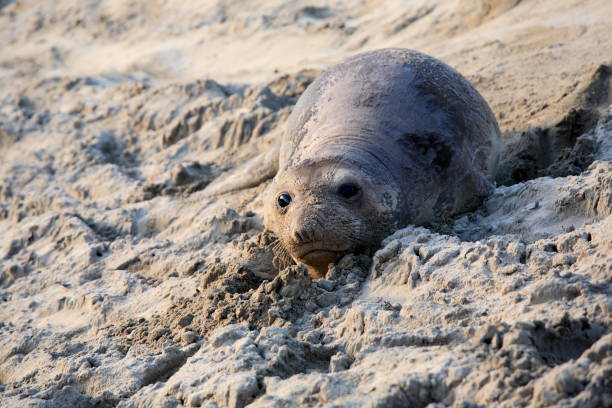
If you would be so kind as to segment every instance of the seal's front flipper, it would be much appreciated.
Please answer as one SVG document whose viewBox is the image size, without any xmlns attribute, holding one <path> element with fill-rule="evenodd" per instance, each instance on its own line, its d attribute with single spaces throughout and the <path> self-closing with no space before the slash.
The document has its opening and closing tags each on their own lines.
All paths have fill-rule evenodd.
<svg viewBox="0 0 612 408">
<path fill-rule="evenodd" d="M 220 175 L 210 184 L 203 190 L 202 195 L 208 197 L 227 193 L 257 186 L 263 182 L 274 177 L 278 170 L 278 161 L 280 149 L 280 143 L 276 143 L 272 147 L 233 169 Z"/>
</svg>

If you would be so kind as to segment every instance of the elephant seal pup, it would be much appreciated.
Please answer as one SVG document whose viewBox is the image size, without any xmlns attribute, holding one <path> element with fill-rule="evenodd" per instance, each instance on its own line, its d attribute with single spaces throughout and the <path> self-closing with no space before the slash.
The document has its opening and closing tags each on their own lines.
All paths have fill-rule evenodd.
<svg viewBox="0 0 612 408">
<path fill-rule="evenodd" d="M 200 197 L 212 196 L 253 186 L 274 177 L 264 194 L 264 224 L 278 236 L 281 246 L 293 260 L 306 265 L 311 275 L 316 278 L 326 274 L 328 265 L 347 253 L 376 247 L 385 236 L 409 223 L 425 224 L 475 209 L 494 188 L 492 177 L 498 161 L 500 141 L 498 125 L 486 102 L 464 77 L 441 61 L 414 51 L 402 49 L 385 49 L 358 55 L 328 70 L 308 87 L 297 103 L 289 119 L 286 131 L 280 143 L 209 185 Z"/>
<path fill-rule="evenodd" d="M 407 49 L 384 49 L 358 55 L 328 70 L 308 87 L 297 103 L 289 119 L 288 126 L 281 142 L 276 175 L 264 195 L 264 220 L 266 227 L 275 233 L 288 253 L 296 262 L 305 264 L 313 278 L 323 277 L 329 264 L 345 254 L 377 246 L 386 235 L 410 223 L 423 224 L 475 209 L 494 188 L 492 177 L 498 161 L 500 141 L 499 129 L 491 109 L 469 82 L 455 70 L 435 58 Z"/>
</svg>

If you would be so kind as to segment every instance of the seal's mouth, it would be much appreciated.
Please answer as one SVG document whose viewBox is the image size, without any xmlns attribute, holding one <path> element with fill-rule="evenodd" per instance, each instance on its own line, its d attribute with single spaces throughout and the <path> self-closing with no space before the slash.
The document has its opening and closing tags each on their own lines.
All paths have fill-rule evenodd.
<svg viewBox="0 0 612 408">
<path fill-rule="evenodd" d="M 336 262 L 342 255 L 344 252 L 325 249 L 315 248 L 300 251 L 297 255 L 298 260 L 306 265 L 326 267 L 330 263 Z"/>
<path fill-rule="evenodd" d="M 313 278 L 320 278 L 324 276 L 328 269 L 329 263 L 335 263 L 348 252 L 345 250 L 322 248 L 321 243 L 309 243 L 297 247 L 293 247 L 292 256 L 294 260 L 305 265 Z"/>
<path fill-rule="evenodd" d="M 301 255 L 300 258 L 304 260 L 312 259 L 316 259 L 328 257 L 337 257 L 339 256 L 339 252 L 329 250 L 315 249 L 316 250 L 311 250 Z"/>
</svg>

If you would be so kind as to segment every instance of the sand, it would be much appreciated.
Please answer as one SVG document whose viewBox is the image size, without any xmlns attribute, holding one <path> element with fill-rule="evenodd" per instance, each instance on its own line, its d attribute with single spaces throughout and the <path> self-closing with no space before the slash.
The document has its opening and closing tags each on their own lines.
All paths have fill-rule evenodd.
<svg viewBox="0 0 612 408">
<path fill-rule="evenodd" d="M 77 1 L 0 0 L 0 407 L 448 407 L 612 407 L 612 5 L 609 1 L 531 0 L 363 1 Z M 277 270 L 272 261 L 272 236 L 263 229 L 261 194 L 266 184 L 218 197 L 202 198 L 201 189 L 278 141 L 296 99 L 322 70 L 358 52 L 387 47 L 413 48 L 440 58 L 463 73 L 489 102 L 503 131 L 504 151 L 495 192 L 477 211 L 429 228 L 409 226 L 390 235 L 374 253 L 348 255 L 331 267 L 325 279 L 312 281 L 298 265 Z"/>
</svg>

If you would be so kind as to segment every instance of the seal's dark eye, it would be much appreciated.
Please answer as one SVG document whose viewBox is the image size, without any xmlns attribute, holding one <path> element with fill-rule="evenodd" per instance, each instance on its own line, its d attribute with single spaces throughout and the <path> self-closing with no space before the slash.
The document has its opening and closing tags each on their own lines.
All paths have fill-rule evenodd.
<svg viewBox="0 0 612 408">
<path fill-rule="evenodd" d="M 359 187 L 356 186 L 352 184 L 342 184 L 338 189 L 338 194 L 343 197 L 348 199 L 354 197 L 359 191 Z"/>
<path fill-rule="evenodd" d="M 283 194 L 280 194 L 277 201 L 279 206 L 282 208 L 284 208 L 288 206 L 291 203 L 292 199 L 290 195 L 286 193 L 281 193 Z"/>
</svg>

